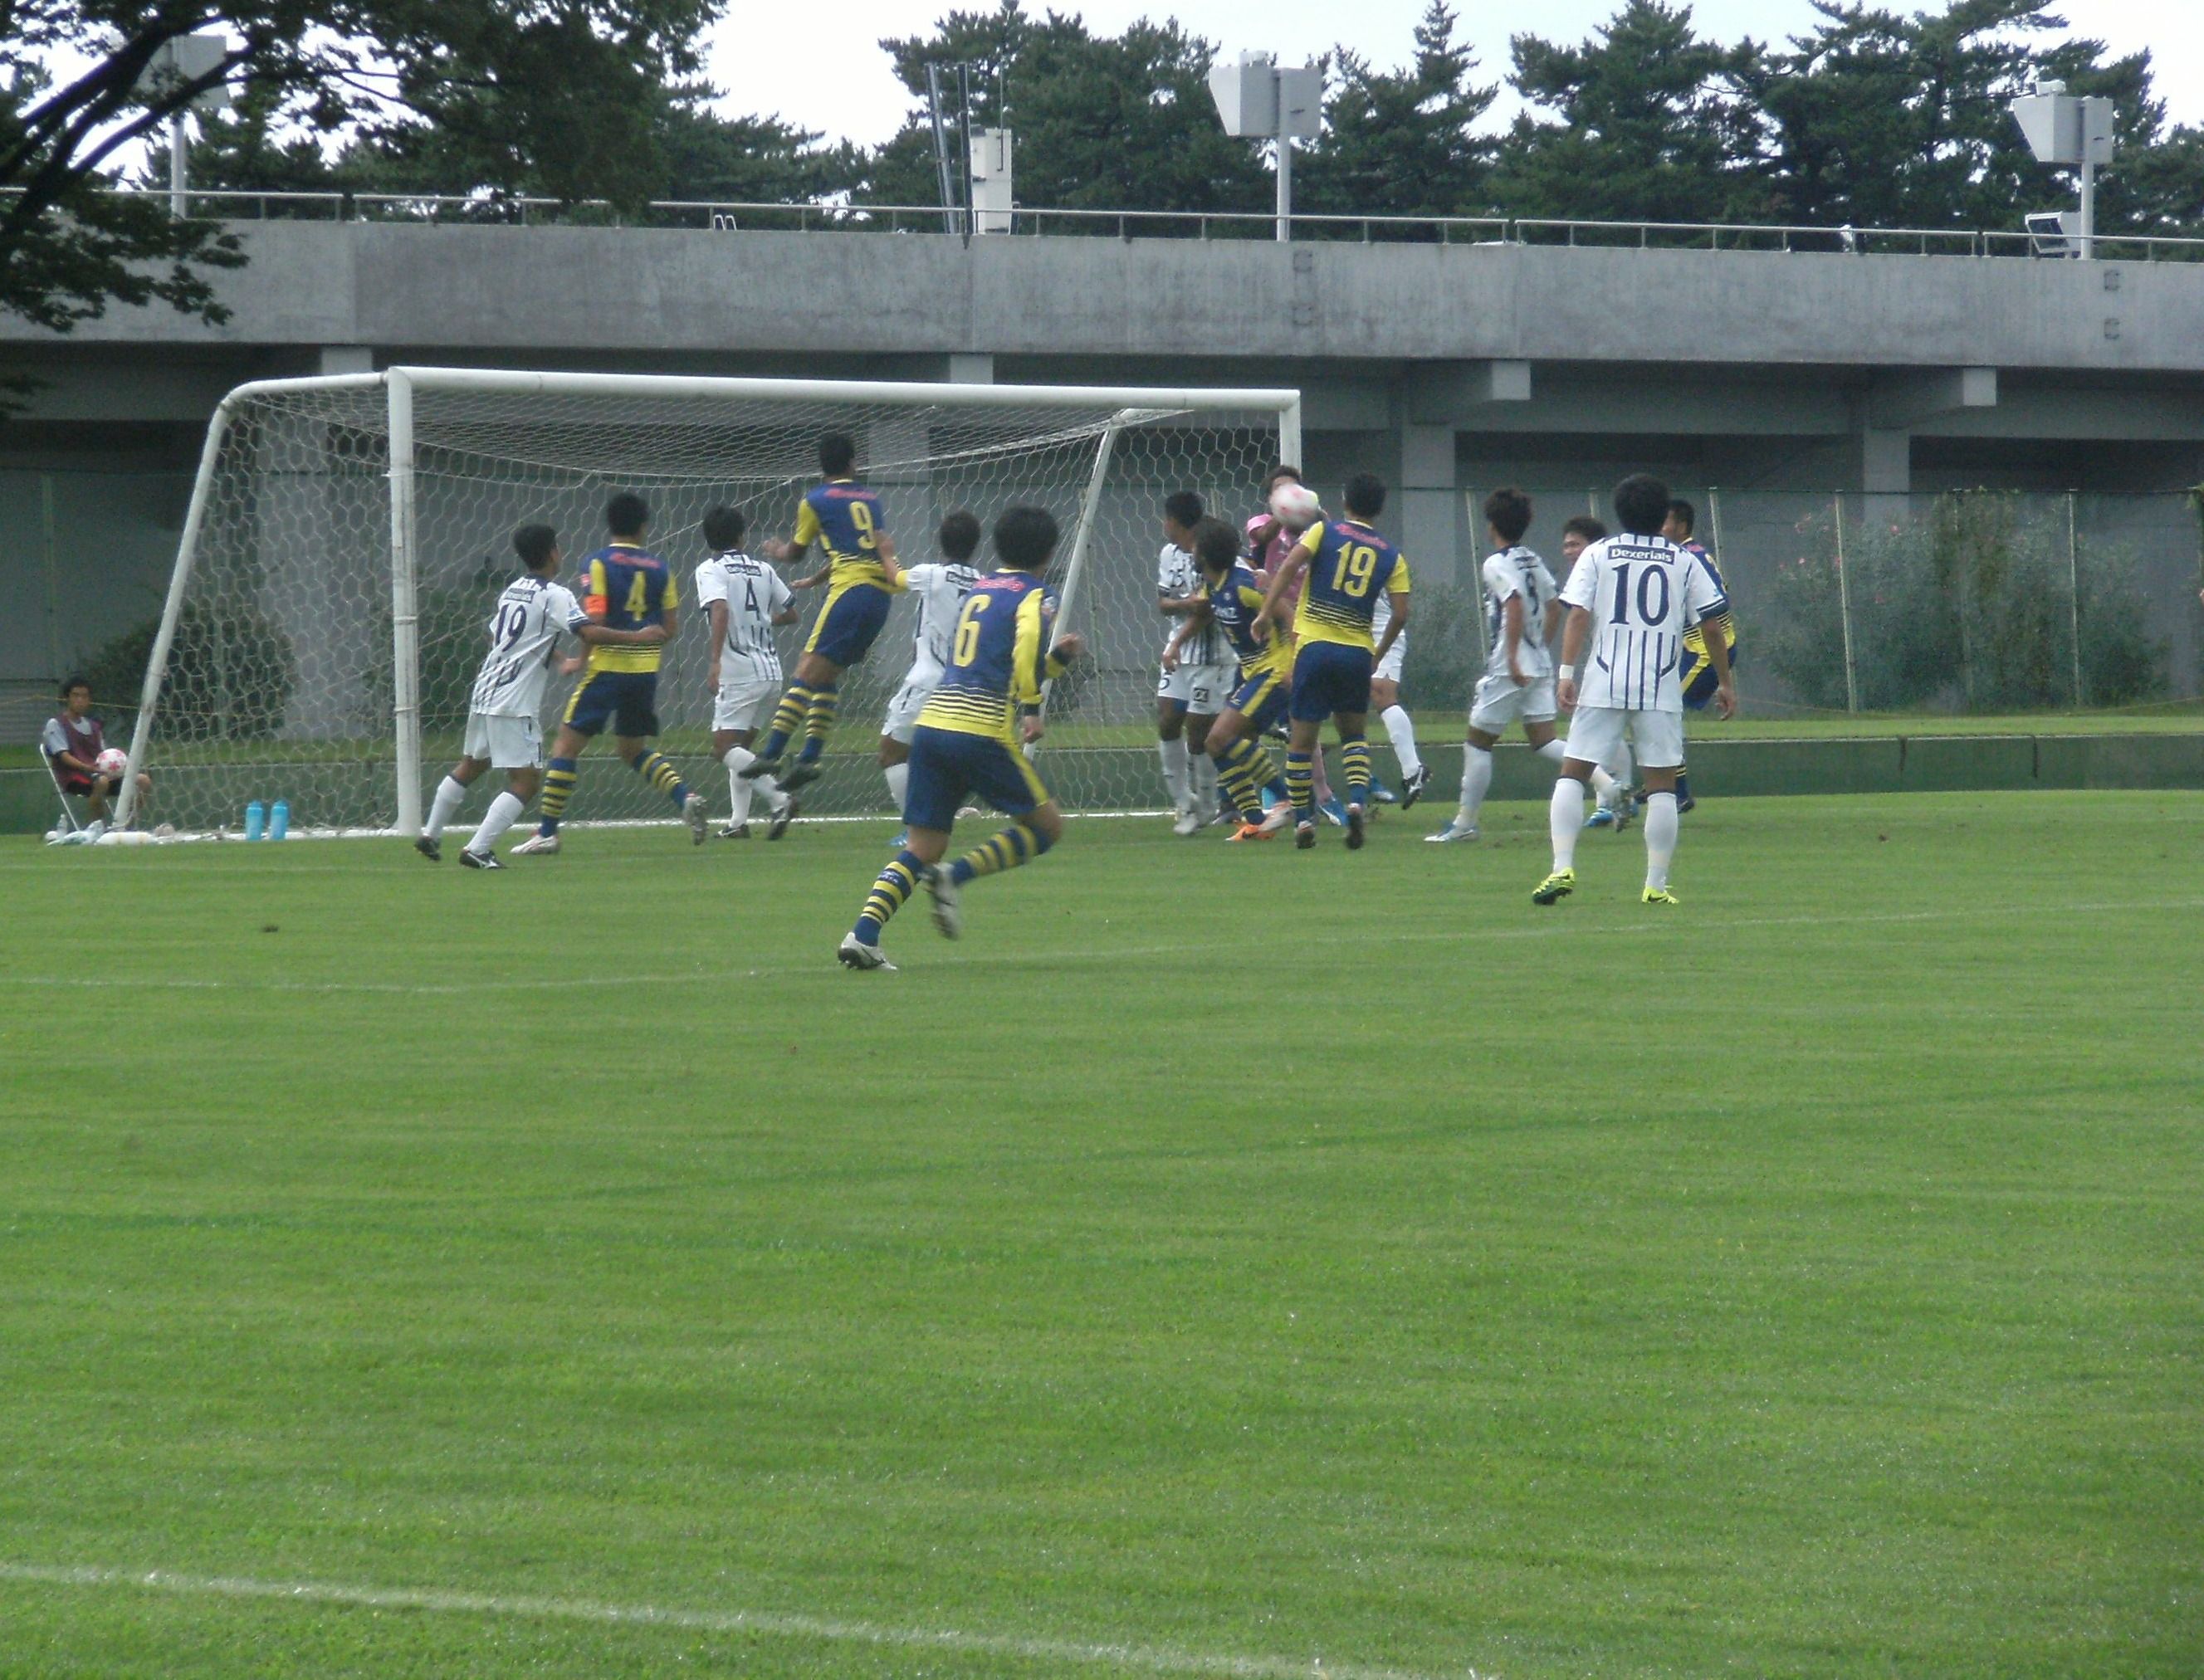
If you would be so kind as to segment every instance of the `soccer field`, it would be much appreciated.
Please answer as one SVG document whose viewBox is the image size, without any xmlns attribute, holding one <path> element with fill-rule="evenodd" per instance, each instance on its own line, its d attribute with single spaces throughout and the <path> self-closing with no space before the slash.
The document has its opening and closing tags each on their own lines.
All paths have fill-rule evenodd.
<svg viewBox="0 0 2204 1680">
<path fill-rule="evenodd" d="M 1174 841 L 1161 821 L 1079 820 L 1038 865 L 970 889 L 963 941 L 941 942 L 915 903 L 886 933 L 899 974 L 850 974 L 833 963 L 892 825 L 801 825 L 785 843 L 691 846 L 674 830 L 571 830 L 567 854 L 489 878 L 420 861 L 400 841 L 60 852 L 0 843 L 11 995 L 0 1174 L 0 1672 L 49 1675 L 1414 1676 L 2146 1675 L 2204 1667 L 2204 795 L 2047 794 L 1709 802 L 1685 822 L 1674 911 L 1638 906 L 1639 836 L 1586 835 L 1576 897 L 1543 911 L 1544 808 L 1490 807 L 1480 847 L 1423 846 L 1444 804 L 1378 823 L 1364 853 Z"/>
</svg>

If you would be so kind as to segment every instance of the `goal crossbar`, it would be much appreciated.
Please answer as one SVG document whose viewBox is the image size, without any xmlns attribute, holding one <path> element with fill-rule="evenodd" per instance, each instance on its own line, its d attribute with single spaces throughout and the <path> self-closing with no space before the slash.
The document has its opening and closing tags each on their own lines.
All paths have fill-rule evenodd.
<svg viewBox="0 0 2204 1680">
<path fill-rule="evenodd" d="M 414 508 L 413 407 L 417 396 L 443 392 L 508 397 L 631 398 L 661 402 L 847 403 L 882 408 L 1000 410 L 1086 407 L 1130 415 L 1269 414 L 1276 417 L 1279 459 L 1300 459 L 1302 418 L 1301 394 L 1295 388 L 992 384 L 946 382 L 847 381 L 520 370 L 400 365 L 378 372 L 256 381 L 237 386 L 223 398 L 210 423 L 195 477 L 175 564 L 148 660 L 118 810 L 118 823 L 129 821 L 136 799 L 136 775 L 145 760 L 204 531 L 227 430 L 245 406 L 258 400 L 381 390 L 384 397 L 388 453 L 391 650 L 396 766 L 396 827 L 401 831 L 418 825 L 421 813 L 421 730 L 416 589 L 419 569 Z M 1075 562 L 1083 558 L 1087 535 L 1085 512 L 1074 539 Z"/>
</svg>

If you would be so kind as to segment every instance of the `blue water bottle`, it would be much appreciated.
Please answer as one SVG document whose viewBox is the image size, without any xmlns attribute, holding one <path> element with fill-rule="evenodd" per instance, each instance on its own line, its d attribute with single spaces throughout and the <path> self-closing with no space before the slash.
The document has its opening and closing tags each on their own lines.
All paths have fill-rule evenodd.
<svg viewBox="0 0 2204 1680">
<path fill-rule="evenodd" d="M 273 806 L 270 813 L 267 837 L 273 841 L 281 841 L 287 837 L 289 815 L 287 802 L 278 800 Z"/>
<path fill-rule="evenodd" d="M 264 813 L 262 802 L 255 799 L 246 807 L 244 823 L 244 838 L 248 841 L 258 841 L 263 837 Z"/>
</svg>

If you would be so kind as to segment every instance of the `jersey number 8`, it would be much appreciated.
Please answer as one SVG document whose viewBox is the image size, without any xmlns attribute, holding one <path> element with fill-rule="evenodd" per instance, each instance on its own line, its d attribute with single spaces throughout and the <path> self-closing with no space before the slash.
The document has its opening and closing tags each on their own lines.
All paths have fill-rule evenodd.
<svg viewBox="0 0 2204 1680">
<path fill-rule="evenodd" d="M 989 606 L 991 597 L 975 594 L 969 598 L 959 616 L 952 653 L 952 662 L 960 668 L 969 667 L 976 656 L 981 632 L 980 616 Z"/>
<path fill-rule="evenodd" d="M 1336 591 L 1358 600 L 1368 593 L 1378 558 L 1375 550 L 1366 546 L 1352 545 L 1342 547 L 1339 553 L 1333 587 Z"/>
</svg>

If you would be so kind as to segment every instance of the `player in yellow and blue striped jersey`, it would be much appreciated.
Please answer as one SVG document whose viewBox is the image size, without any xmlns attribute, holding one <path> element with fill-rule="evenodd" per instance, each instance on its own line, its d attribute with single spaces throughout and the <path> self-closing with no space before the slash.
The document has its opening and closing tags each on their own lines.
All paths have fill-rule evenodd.
<svg viewBox="0 0 2204 1680">
<path fill-rule="evenodd" d="M 1289 713 L 1290 725 L 1286 782 L 1295 807 L 1297 847 L 1314 846 L 1316 810 L 1312 766 L 1323 721 L 1330 718 L 1339 738 L 1347 784 L 1348 847 L 1362 847 L 1372 774 L 1366 726 L 1372 671 L 1407 625 L 1409 578 L 1406 559 L 1373 526 L 1387 500 L 1384 484 L 1369 473 L 1357 473 L 1344 486 L 1345 518 L 1312 523 L 1273 576 L 1257 624 L 1274 630 L 1282 601 L 1302 571 L 1307 574 L 1294 622 L 1295 652 Z M 1377 602 L 1382 594 L 1392 614 L 1381 641 L 1372 631 Z"/>
<path fill-rule="evenodd" d="M 774 774 L 784 790 L 792 791 L 819 778 L 818 763 L 836 718 L 840 675 L 867 656 L 888 617 L 892 595 L 902 584 L 880 496 L 855 479 L 856 446 L 847 435 L 831 432 L 820 439 L 819 457 L 823 482 L 803 494 L 791 539 L 760 546 L 764 557 L 780 564 L 799 559 L 815 543 L 823 551 L 821 569 L 791 584 L 797 590 L 825 586 L 827 590 L 797 669 L 752 763 L 738 773 L 749 778 Z M 798 728 L 804 736 L 796 765 L 782 771 L 779 761 Z"/>
<path fill-rule="evenodd" d="M 1727 607 L 1715 618 L 1688 628 L 1683 636 L 1679 673 L 1686 712 L 1705 711 L 1718 690 L 1718 680 L 1708 657 L 1706 638 L 1710 632 L 1721 637 L 1733 672 L 1739 659 L 1738 636 L 1733 609 Z M 1688 553 L 1694 555 L 1704 566 L 1727 599 L 1726 587 L 1713 554 L 1695 538 L 1696 511 L 1690 500 L 1672 498 L 1661 534 Z M 1697 802 L 1690 792 L 1687 770 L 1680 766 L 1675 784 L 1679 815 L 1691 811 Z"/>
<path fill-rule="evenodd" d="M 952 939 L 961 932 L 960 889 L 973 878 L 1019 867 L 1049 850 L 1062 833 L 1063 815 L 1022 750 L 1043 734 L 1040 707 L 1045 683 L 1063 671 L 1083 645 L 1077 636 L 1054 636 L 1056 596 L 1041 579 L 1058 537 L 1057 521 L 1045 509 L 1020 506 L 1004 510 L 993 528 L 998 568 L 975 579 L 957 618 L 947 666 L 913 729 L 904 816 L 907 831 L 904 847 L 880 873 L 837 956 L 850 968 L 893 969 L 878 944 L 882 928 L 922 882 L 932 898 L 936 927 Z M 1013 819 L 1009 825 L 949 867 L 942 866 L 958 807 L 976 795 Z"/>
<path fill-rule="evenodd" d="M 1206 745 L 1218 769 L 1219 786 L 1242 820 L 1237 838 L 1268 838 L 1290 819 L 1291 807 L 1280 784 L 1271 817 L 1266 821 L 1262 802 L 1265 788 L 1275 782 L 1272 761 L 1260 741 L 1286 713 L 1293 660 L 1292 643 L 1283 633 L 1259 640 L 1253 629 L 1265 600 L 1257 576 L 1241 562 L 1239 535 L 1222 520 L 1206 518 L 1193 531 L 1194 553 L 1201 582 L 1200 604 L 1189 612 L 1165 651 L 1164 670 L 1174 669 L 1183 645 L 1212 625 L 1221 630 L 1237 660 L 1239 680 L 1224 709 L 1210 725 Z"/>
</svg>

